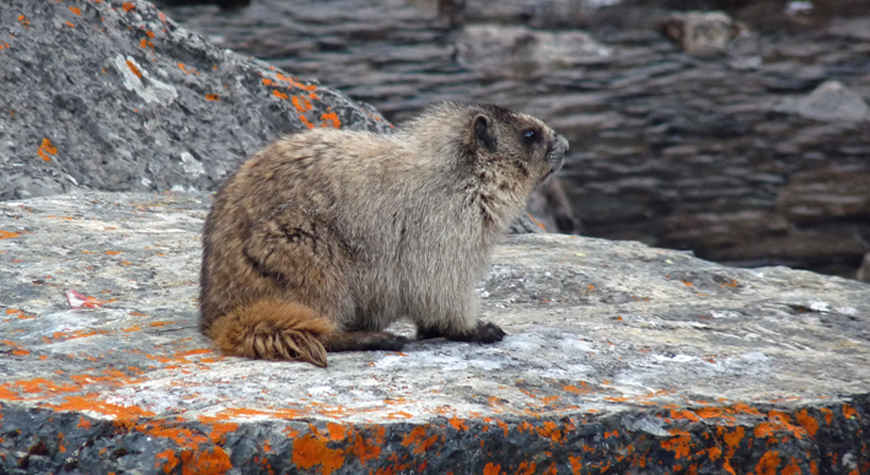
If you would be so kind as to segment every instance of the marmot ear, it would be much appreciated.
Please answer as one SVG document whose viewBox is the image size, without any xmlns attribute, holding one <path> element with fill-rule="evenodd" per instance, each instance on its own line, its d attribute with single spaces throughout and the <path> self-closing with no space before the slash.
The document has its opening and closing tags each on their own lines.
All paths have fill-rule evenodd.
<svg viewBox="0 0 870 475">
<path fill-rule="evenodd" d="M 472 126 L 475 139 L 479 145 L 480 145 L 490 152 L 496 152 L 497 142 L 494 129 L 492 131 L 492 124 L 490 118 L 483 114 L 479 114 L 473 118 Z"/>
</svg>

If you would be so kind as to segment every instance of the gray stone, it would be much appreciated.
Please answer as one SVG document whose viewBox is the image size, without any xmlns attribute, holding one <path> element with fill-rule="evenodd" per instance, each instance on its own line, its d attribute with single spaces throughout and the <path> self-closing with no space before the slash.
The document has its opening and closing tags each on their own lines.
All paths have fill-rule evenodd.
<svg viewBox="0 0 870 475">
<path fill-rule="evenodd" d="M 345 127 L 387 131 L 391 126 L 372 107 L 354 102 L 315 81 L 294 78 L 265 63 L 214 47 L 168 18 L 146 1 L 104 1 L 40 2 L 8 0 L 0 8 L 0 23 L 4 37 L 0 54 L 0 81 L 3 85 L 0 108 L 0 200 L 50 194 L 81 188 L 110 190 L 161 191 L 172 189 L 215 189 L 240 160 L 282 134 L 314 127 Z"/>
<path fill-rule="evenodd" d="M 370 352 L 330 354 L 328 370 L 297 363 L 253 361 L 218 356 L 197 330 L 196 286 L 200 255 L 199 233 L 211 199 L 207 193 L 111 193 L 91 192 L 0 203 L 0 473 L 309 473 L 332 474 L 387 473 L 651 473 L 749 473 L 768 468 L 795 473 L 844 473 L 867 470 L 866 434 L 870 427 L 870 285 L 786 268 L 736 269 L 696 259 L 689 253 L 651 248 L 640 244 L 543 233 L 509 237 L 496 251 L 490 273 L 479 285 L 483 317 L 504 327 L 508 338 L 492 346 L 435 340 L 410 343 L 402 353 Z M 392 330 L 411 336 L 411 325 L 399 324 Z"/>
<path fill-rule="evenodd" d="M 606 63 L 610 53 L 609 49 L 592 39 L 588 34 L 579 31 L 559 32 L 550 32 L 535 30 L 519 26 L 483 25 L 468 25 L 463 28 L 456 42 L 457 60 L 464 65 L 487 76 L 504 77 L 526 77 L 549 73 L 555 70 L 570 69 L 582 64 Z"/>
<path fill-rule="evenodd" d="M 855 122 L 862 122 L 870 120 L 870 108 L 861 96 L 838 81 L 830 80 L 822 83 L 804 98 L 783 102 L 774 109 L 781 112 L 794 113 L 809 119 L 828 122 L 836 121 Z"/>
</svg>

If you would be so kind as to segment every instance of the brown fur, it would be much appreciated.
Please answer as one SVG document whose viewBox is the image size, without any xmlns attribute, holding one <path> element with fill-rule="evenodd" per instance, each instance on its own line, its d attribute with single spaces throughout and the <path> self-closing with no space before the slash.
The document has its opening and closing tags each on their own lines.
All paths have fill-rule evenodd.
<svg viewBox="0 0 870 475">
<path fill-rule="evenodd" d="M 568 143 L 539 120 L 490 105 L 446 103 L 432 107 L 391 136 L 349 131 L 317 130 L 284 137 L 246 161 L 217 194 L 204 230 L 200 304 L 202 329 L 224 353 L 254 358 L 300 360 L 326 366 L 325 351 L 400 350 L 407 340 L 382 330 L 398 319 L 406 316 L 417 324 L 419 336 L 488 343 L 501 340 L 505 333 L 495 324 L 479 322 L 473 286 L 485 271 L 491 248 L 506 225 L 520 212 L 534 187 L 561 165 Z"/>
</svg>

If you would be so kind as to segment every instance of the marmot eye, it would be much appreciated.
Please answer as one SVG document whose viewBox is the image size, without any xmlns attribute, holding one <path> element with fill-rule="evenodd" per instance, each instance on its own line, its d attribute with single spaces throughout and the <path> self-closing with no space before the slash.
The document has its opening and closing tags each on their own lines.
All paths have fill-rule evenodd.
<svg viewBox="0 0 870 475">
<path fill-rule="evenodd" d="M 524 140 L 526 144 L 530 144 L 534 143 L 537 139 L 537 135 L 535 131 L 533 130 L 528 130 L 523 133 L 523 140 Z"/>
</svg>

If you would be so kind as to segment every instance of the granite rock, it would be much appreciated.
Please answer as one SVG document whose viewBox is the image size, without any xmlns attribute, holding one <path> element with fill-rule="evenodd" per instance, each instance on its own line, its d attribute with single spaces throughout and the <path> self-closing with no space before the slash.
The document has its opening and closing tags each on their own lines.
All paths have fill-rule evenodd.
<svg viewBox="0 0 870 475">
<path fill-rule="evenodd" d="M 196 285 L 200 254 L 199 233 L 211 199 L 207 193 L 114 193 L 88 192 L 0 203 L 0 474 L 302 473 L 323 474 L 395 473 L 688 473 L 862 473 L 870 470 L 866 433 L 870 428 L 870 285 L 781 267 L 737 270 L 697 259 L 689 253 L 651 248 L 638 243 L 549 234 L 510 236 L 496 251 L 490 273 L 479 284 L 483 317 L 501 325 L 509 335 L 496 345 L 478 345 L 434 340 L 409 343 L 404 352 L 333 353 L 328 370 L 297 363 L 255 361 L 218 356 L 197 329 Z M 413 328 L 401 323 L 392 330 L 411 336 Z"/>
</svg>

